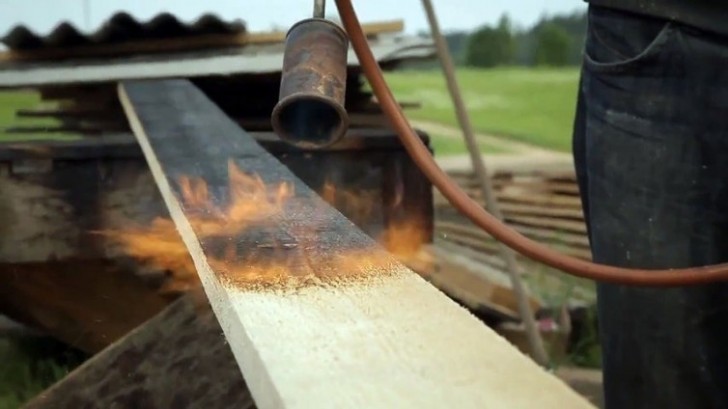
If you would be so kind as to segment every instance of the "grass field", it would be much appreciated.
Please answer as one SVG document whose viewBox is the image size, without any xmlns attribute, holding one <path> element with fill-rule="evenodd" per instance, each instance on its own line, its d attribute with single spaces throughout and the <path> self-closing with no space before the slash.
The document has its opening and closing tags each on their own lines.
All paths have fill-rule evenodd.
<svg viewBox="0 0 728 409">
<path fill-rule="evenodd" d="M 39 95 L 32 92 L 14 91 L 8 92 L 0 92 L 0 128 L 23 125 L 44 126 L 56 126 L 58 122 L 49 118 L 17 118 L 15 115 L 16 110 L 20 109 L 37 108 L 41 102 Z M 7 134 L 0 131 L 0 141 L 48 139 L 48 134 Z M 78 139 L 78 137 L 73 135 L 58 133 L 52 134 L 53 139 Z"/>
<path fill-rule="evenodd" d="M 544 147 L 564 151 L 570 151 L 572 122 L 574 116 L 578 78 L 578 69 L 546 69 L 503 68 L 487 70 L 458 69 L 458 80 L 475 129 L 480 132 L 512 138 Z M 404 71 L 388 73 L 386 77 L 393 92 L 399 100 L 422 102 L 422 108 L 406 111 L 410 118 L 437 122 L 453 126 L 458 126 L 441 70 L 428 71 Z"/>
<path fill-rule="evenodd" d="M 26 339 L 0 338 L 0 409 L 16 409 L 61 378 L 71 370 L 82 362 L 82 356 L 76 352 L 70 350 L 58 342 L 45 339 Z"/>
</svg>

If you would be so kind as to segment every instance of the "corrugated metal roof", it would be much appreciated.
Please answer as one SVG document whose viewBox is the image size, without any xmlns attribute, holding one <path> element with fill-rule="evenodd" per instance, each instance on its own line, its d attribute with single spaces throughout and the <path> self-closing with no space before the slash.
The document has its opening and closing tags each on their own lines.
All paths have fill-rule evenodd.
<svg viewBox="0 0 728 409">
<path fill-rule="evenodd" d="M 125 80 L 215 76 L 220 75 L 270 74 L 280 72 L 283 61 L 283 44 L 271 44 L 269 45 L 256 45 L 226 50 L 210 50 L 202 52 L 148 55 L 114 59 L 106 59 L 91 61 L 35 62 L 22 63 L 0 67 L 0 88 L 33 87 L 55 85 L 108 83 Z M 431 40 L 417 37 L 405 37 L 385 36 L 369 42 L 375 57 L 384 69 L 392 68 L 401 62 L 414 59 L 427 59 L 435 56 L 435 48 Z M 352 67 L 358 67 L 359 61 L 351 47 L 348 56 L 348 64 Z"/>
<path fill-rule="evenodd" d="M 119 12 L 108 19 L 95 31 L 85 34 L 71 23 L 64 21 L 49 33 L 45 35 L 38 34 L 24 25 L 18 25 L 9 30 L 0 40 L 6 47 L 12 50 L 34 50 L 55 47 L 68 47 L 84 45 L 110 44 L 136 40 L 161 39 L 175 38 L 208 34 L 228 34 L 245 33 L 245 23 L 241 20 L 225 21 L 212 14 L 205 14 L 192 22 L 182 22 L 170 13 L 161 13 L 146 21 L 139 21 L 129 14 L 124 12 Z"/>
</svg>

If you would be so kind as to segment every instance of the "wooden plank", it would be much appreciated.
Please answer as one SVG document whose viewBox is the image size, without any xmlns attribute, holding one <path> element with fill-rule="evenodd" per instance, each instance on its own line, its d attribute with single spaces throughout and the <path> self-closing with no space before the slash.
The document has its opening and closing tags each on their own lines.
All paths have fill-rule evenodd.
<svg viewBox="0 0 728 409">
<path fill-rule="evenodd" d="M 315 407 L 320 408 L 371 407 L 426 408 L 430 407 L 587 408 L 590 404 L 420 277 L 400 264 L 278 163 L 186 80 L 128 83 L 120 85 L 120 97 L 128 117 L 177 228 L 195 262 L 200 279 L 258 407 L 263 408 Z M 275 281 L 258 276 L 251 283 L 244 278 L 256 265 L 243 250 L 256 245 L 256 230 L 237 232 L 221 239 L 242 251 L 211 267 L 220 244 L 212 237 L 200 238 L 201 230 L 192 227 L 193 208 L 183 200 L 177 180 L 183 176 L 204 178 L 210 192 L 228 193 L 228 159 L 238 168 L 259 175 L 267 184 L 290 183 L 296 192 L 283 211 L 266 224 L 269 229 L 307 245 L 290 247 L 284 261 L 303 255 L 308 263 L 291 263 Z"/>
<path fill-rule="evenodd" d="M 362 106 L 357 107 L 357 110 L 368 113 L 383 113 L 383 109 L 376 101 L 376 97 L 371 97 L 360 105 Z M 419 109 L 422 107 L 422 103 L 418 101 L 399 101 L 398 104 L 402 110 L 412 109 Z"/>
<path fill-rule="evenodd" d="M 349 113 L 350 127 L 389 127 L 389 123 L 387 118 L 384 114 L 366 113 Z M 249 131 L 263 131 L 272 129 L 270 117 L 260 118 L 241 118 L 236 121 L 240 126 Z"/>
<path fill-rule="evenodd" d="M 578 248 L 589 249 L 589 244 L 588 239 L 585 235 L 573 233 L 561 232 L 553 230 L 534 228 L 517 225 L 513 225 L 513 228 L 520 233 L 527 236 L 553 243 L 555 245 L 565 245 Z M 494 239 L 488 233 L 470 225 L 468 221 L 461 222 L 461 223 L 449 221 L 445 220 L 438 220 L 436 224 L 436 229 L 445 233 L 456 234 L 473 237 L 479 239 L 493 241 Z"/>
<path fill-rule="evenodd" d="M 169 303 L 153 289 L 146 286 L 141 279 L 129 271 L 107 262 L 85 260 L 75 263 L 49 263 L 0 264 L 0 311 L 18 321 L 39 329 L 68 344 L 92 354 L 100 351 L 163 309 Z"/>
<path fill-rule="evenodd" d="M 79 109 L 75 107 L 74 108 L 58 109 L 39 108 L 29 109 L 18 109 L 16 112 L 16 117 L 21 118 L 42 118 L 65 119 L 107 119 L 123 119 L 123 114 L 119 111 L 96 109 Z"/>
<path fill-rule="evenodd" d="M 529 191 L 517 192 L 509 191 L 506 188 L 506 191 L 500 191 L 495 193 L 500 202 L 507 202 L 547 206 L 566 207 L 576 209 L 581 209 L 582 205 L 578 196 L 573 196 L 553 194 L 540 192 L 527 192 Z M 476 190 L 466 188 L 465 191 L 470 197 L 477 201 L 482 202 L 482 198 L 480 192 Z M 438 193 L 435 197 L 441 204 L 447 200 Z"/>
<path fill-rule="evenodd" d="M 423 248 L 423 252 L 429 252 L 434 262 L 435 266 L 426 278 L 439 288 L 465 304 L 470 308 L 477 311 L 481 306 L 492 309 L 513 320 L 519 320 L 518 310 L 516 297 L 512 290 L 508 276 L 503 272 L 504 268 L 496 270 L 461 254 L 449 252 L 436 246 L 427 245 Z M 530 308 L 535 312 L 542 307 L 538 300 L 529 295 Z"/>
<path fill-rule="evenodd" d="M 526 204 L 502 203 L 501 208 L 506 216 L 507 218 L 509 214 L 520 215 L 562 218 L 583 221 L 583 213 L 579 208 L 557 207 L 550 207 Z M 440 200 L 435 204 L 440 208 L 449 208 L 452 206 L 445 200 Z"/>
<path fill-rule="evenodd" d="M 529 180 L 495 179 L 494 177 L 493 182 L 494 188 L 501 189 L 505 187 L 525 189 L 535 192 L 542 193 L 558 193 L 574 195 L 579 194 L 578 186 L 575 182 L 553 181 L 541 178 L 529 178 Z M 475 189 L 480 188 L 476 179 L 470 178 L 453 178 L 458 184 L 467 188 Z"/>
<path fill-rule="evenodd" d="M 123 123 L 113 122 L 99 123 L 64 125 L 53 126 L 33 125 L 12 126 L 10 127 L 0 128 L 0 133 L 7 134 L 17 134 L 21 135 L 28 134 L 53 134 L 64 133 L 86 135 L 99 135 L 105 133 L 118 133 L 128 131 Z"/>
<path fill-rule="evenodd" d="M 148 39 L 111 44 L 92 45 L 24 51 L 8 51 L 0 53 L 0 61 L 18 61 L 102 57 L 115 57 L 138 54 L 161 53 L 192 51 L 204 49 L 240 47 L 251 45 L 258 45 L 274 43 L 280 43 L 285 41 L 286 31 L 206 35 L 191 37 L 167 39 Z M 395 20 L 363 24 L 362 28 L 367 36 L 375 36 L 380 34 L 401 32 L 405 26 L 403 20 Z"/>
<path fill-rule="evenodd" d="M 548 289 L 559 289 L 558 291 L 562 292 L 564 281 L 564 274 L 529 259 L 523 258 L 521 263 L 526 274 L 538 274 L 538 278 L 536 282 L 541 291 Z M 444 239 L 436 239 L 433 244 L 444 251 L 465 256 L 474 261 L 483 263 L 487 265 L 493 265 L 491 260 L 495 257 L 487 253 L 463 246 Z M 572 299 L 581 301 L 585 303 L 593 303 L 595 298 L 594 292 L 592 288 L 593 282 L 579 279 L 581 280 L 572 280 L 576 286 L 572 290 Z M 542 272 L 547 274 L 540 274 Z"/>
<path fill-rule="evenodd" d="M 0 143 L 0 161 L 9 161 L 34 158 L 63 159 L 132 158 L 142 157 L 142 153 L 133 134 L 129 131 L 120 133 L 104 133 L 98 137 L 67 140 L 60 140 L 56 139 L 4 142 Z M 343 139 L 318 154 L 327 154 L 333 151 L 354 151 L 371 150 L 391 151 L 396 152 L 403 149 L 391 131 L 379 128 L 351 128 Z M 273 132 L 267 131 L 260 132 L 248 132 L 255 140 L 276 156 L 288 153 L 301 153 L 299 149 L 282 141 Z M 419 133 L 423 141 L 427 141 L 426 134 Z"/>
<path fill-rule="evenodd" d="M 581 209 L 570 208 L 566 207 L 552 207 L 538 206 L 523 204 L 503 203 L 501 206 L 503 210 L 506 214 L 516 214 L 536 216 L 546 216 L 562 218 L 574 219 L 583 221 L 583 213 Z"/>
<path fill-rule="evenodd" d="M 587 233 L 586 226 L 584 222 L 552 218 L 542 217 L 523 216 L 517 215 L 511 215 L 509 218 L 512 223 L 516 223 L 531 226 L 554 229 L 562 234 L 568 232 L 580 233 L 585 235 Z"/>
<path fill-rule="evenodd" d="M 473 237 L 460 235 L 448 235 L 446 239 L 452 242 L 456 243 L 481 251 L 489 253 L 497 253 L 497 243 L 493 240 L 485 240 Z M 558 246 L 552 246 L 557 250 L 566 254 L 584 259 L 585 260 L 591 260 L 591 254 L 589 250 L 571 247 L 563 248 L 558 248 Z"/>
<path fill-rule="evenodd" d="M 47 87 L 42 87 L 38 88 L 42 101 L 40 105 L 47 108 L 54 108 L 69 111 L 102 111 L 120 114 L 121 110 L 115 91 L 114 87 L 108 84 L 74 85 L 56 85 L 52 84 Z"/>
<path fill-rule="evenodd" d="M 492 177 L 497 179 L 501 178 L 526 177 L 537 177 L 557 181 L 576 181 L 576 173 L 572 170 L 555 169 L 543 170 L 536 170 L 529 168 L 515 168 L 513 169 L 500 169 L 492 172 Z M 463 178 L 473 177 L 473 172 L 469 169 L 453 169 L 447 172 L 454 177 Z"/>
<path fill-rule="evenodd" d="M 242 409 L 254 407 L 252 399 L 223 335 L 220 327 L 203 296 L 201 301 L 189 295 L 176 301 L 160 313 L 82 364 L 57 383 L 41 393 L 25 405 L 24 409 L 93 408 L 126 408 L 167 409 L 171 408 Z"/>
</svg>

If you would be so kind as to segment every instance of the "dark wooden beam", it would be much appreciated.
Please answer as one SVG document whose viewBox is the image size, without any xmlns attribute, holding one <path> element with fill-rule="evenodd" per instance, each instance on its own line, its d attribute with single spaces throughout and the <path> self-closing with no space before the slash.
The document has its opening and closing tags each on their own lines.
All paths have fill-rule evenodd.
<svg viewBox="0 0 728 409">
<path fill-rule="evenodd" d="M 146 286 L 142 279 L 110 262 L 84 260 L 77 263 L 30 263 L 10 265 L 0 263 L 0 311 L 16 320 L 41 330 L 59 340 L 88 353 L 97 353 L 162 310 L 170 301 L 157 293 L 155 289 Z"/>
<path fill-rule="evenodd" d="M 93 408 L 155 409 L 186 408 L 222 409 L 232 408 L 247 409 L 255 407 L 249 392 L 218 323 L 204 298 L 195 300 L 193 296 L 185 296 L 90 359 L 57 383 L 26 404 L 24 409 Z"/>
</svg>

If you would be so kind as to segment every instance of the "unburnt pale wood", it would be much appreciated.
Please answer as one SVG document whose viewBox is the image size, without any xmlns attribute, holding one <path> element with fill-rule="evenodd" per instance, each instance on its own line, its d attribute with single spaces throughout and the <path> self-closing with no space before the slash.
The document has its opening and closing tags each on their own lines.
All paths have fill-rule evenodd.
<svg viewBox="0 0 728 409">
<path fill-rule="evenodd" d="M 538 366 L 468 312 L 411 271 L 395 261 L 360 230 L 315 195 L 186 80 L 120 84 L 120 98 L 175 225 L 192 256 L 207 295 L 258 407 L 263 408 L 536 408 L 592 408 L 586 400 Z M 295 286 L 277 282 L 267 286 L 250 286 L 226 265 L 212 269 L 209 262 L 220 253 L 220 240 L 200 240 L 190 222 L 195 213 L 182 202 L 177 181 L 180 176 L 202 177 L 221 198 L 228 192 L 228 161 L 231 157 L 243 171 L 257 173 L 269 184 L 285 181 L 294 185 L 296 192 L 283 214 L 268 223 L 266 235 L 260 236 L 260 228 L 241 232 L 223 239 L 239 251 L 241 263 L 248 249 L 287 238 L 292 244 L 290 257 L 305 255 L 306 262 L 290 266 L 294 275 L 309 273 L 318 277 Z M 328 267 L 332 257 L 360 252 L 369 255 L 370 259 L 337 268 Z"/>
</svg>

